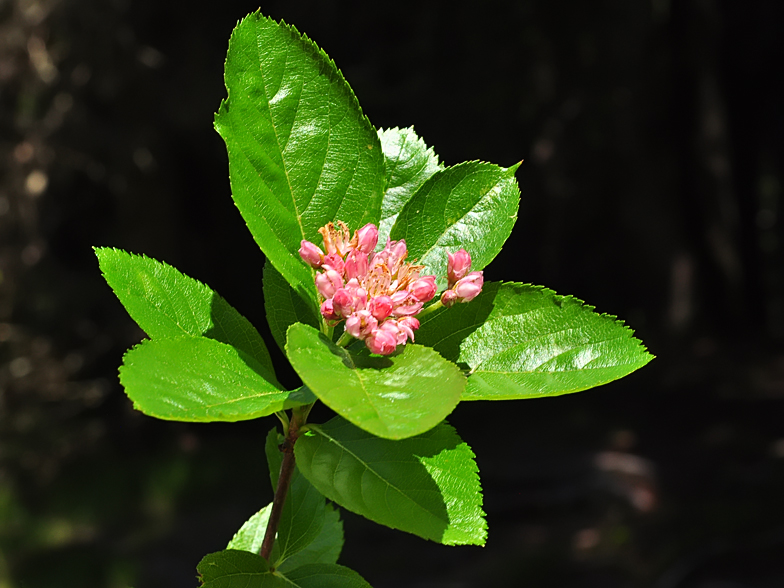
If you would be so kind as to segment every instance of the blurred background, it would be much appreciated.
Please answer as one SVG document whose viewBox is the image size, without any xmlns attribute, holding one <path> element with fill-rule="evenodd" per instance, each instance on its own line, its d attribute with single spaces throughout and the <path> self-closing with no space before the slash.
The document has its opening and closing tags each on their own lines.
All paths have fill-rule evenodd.
<svg viewBox="0 0 784 588">
<path fill-rule="evenodd" d="M 377 127 L 413 125 L 448 165 L 477 158 L 507 166 L 525 158 L 517 176 L 523 193 L 520 216 L 511 239 L 486 276 L 546 285 L 625 319 L 658 359 L 624 380 L 578 395 L 501 404 L 463 403 L 449 419 L 478 455 L 490 531 L 487 547 L 445 547 L 380 527 L 344 512 L 347 542 L 340 562 L 359 571 L 375 588 L 575 587 L 768 588 L 784 586 L 784 238 L 781 219 L 784 146 L 784 87 L 776 83 L 784 56 L 784 4 L 776 0 L 431 1 L 402 2 L 225 0 L 206 8 L 145 0 L 0 0 L 0 588 L 89 587 L 194 587 L 198 559 L 223 547 L 245 519 L 271 499 L 262 444 L 274 418 L 237 424 L 194 425 L 157 421 L 134 412 L 115 377 L 124 351 L 143 336 L 103 281 L 90 246 L 116 246 L 164 260 L 215 288 L 267 335 L 262 302 L 261 255 L 230 198 L 226 151 L 211 122 L 224 91 L 221 72 L 229 35 L 239 18 L 256 9 L 294 24 L 321 45 L 341 68 Z M 294 386 L 297 377 L 283 371 L 281 380 Z"/>
</svg>

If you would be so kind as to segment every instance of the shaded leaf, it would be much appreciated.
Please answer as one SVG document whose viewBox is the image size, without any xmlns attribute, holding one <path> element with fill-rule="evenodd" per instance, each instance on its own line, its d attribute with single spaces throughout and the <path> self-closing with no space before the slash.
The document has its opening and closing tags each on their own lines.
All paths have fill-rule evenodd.
<svg viewBox="0 0 784 588">
<path fill-rule="evenodd" d="M 205 556 L 197 566 L 197 570 L 201 577 L 202 588 L 371 588 L 360 575 L 346 567 L 333 564 L 308 564 L 285 573 L 280 570 L 270 571 L 268 562 L 263 558 L 245 551 L 235 550 L 225 550 Z"/>
<path fill-rule="evenodd" d="M 256 12 L 243 19 L 232 32 L 225 67 L 225 80 L 228 94 L 215 117 L 215 126 L 227 145 L 233 198 L 256 241 L 275 268 L 296 288 L 306 288 L 314 303 L 313 272 L 297 255 L 301 239 L 316 240 L 318 228 L 337 218 L 356 229 L 368 222 L 378 222 L 385 180 L 383 155 L 376 131 L 364 115 L 348 83 L 325 53 L 293 27 L 270 19 Z"/>
<path fill-rule="evenodd" d="M 298 323 L 289 327 L 286 353 L 298 375 L 313 393 L 327 405 L 353 423 L 377 436 L 394 439 L 409 437 L 426 431 L 441 422 L 455 407 L 465 386 L 465 379 L 460 370 L 431 349 L 409 343 L 393 355 L 382 357 L 372 355 L 363 347 L 356 351 L 337 346 L 312 327 Z"/>
<path fill-rule="evenodd" d="M 322 425 L 309 425 L 309 433 L 301 437 L 295 446 L 296 457 L 301 471 L 321 493 L 343 507 L 378 523 L 448 545 L 467 544 L 483 545 L 486 538 L 486 523 L 483 517 L 481 489 L 473 452 L 459 437 L 452 427 L 444 423 L 418 436 L 396 441 L 378 438 L 352 425 L 339 416 Z"/>
<path fill-rule="evenodd" d="M 428 148 L 424 141 L 415 134 L 413 127 L 404 128 L 379 129 L 378 133 L 385 159 L 387 185 L 382 202 L 381 215 L 379 226 L 379 243 L 384 244 L 399 213 L 421 185 L 438 170 L 443 168 L 432 148 Z"/>
<path fill-rule="evenodd" d="M 206 285 L 180 272 L 176 268 L 150 258 L 111 248 L 95 248 L 100 267 L 107 282 L 131 316 L 151 338 L 180 337 L 184 335 L 203 336 L 231 345 L 250 355 L 265 367 L 270 374 L 274 373 L 267 348 L 257 330 L 240 314 L 221 297 Z"/>
<path fill-rule="evenodd" d="M 305 389 L 286 391 L 280 389 L 264 366 L 248 355 L 230 346 L 211 339 L 199 337 L 184 337 L 175 339 L 146 340 L 126 353 L 120 372 L 120 381 L 137 409 L 144 413 L 161 419 L 198 422 L 247 420 L 268 415 L 280 410 L 314 401 L 314 397 Z"/>
<path fill-rule="evenodd" d="M 440 289 L 446 288 L 447 254 L 465 248 L 472 256 L 472 270 L 481 270 L 498 254 L 516 222 L 520 193 L 514 176 L 517 166 L 506 168 L 483 162 L 467 162 L 437 172 L 426 181 L 401 211 L 389 236 L 394 240 L 405 239 L 410 258 L 425 266 L 425 273 L 435 275 Z"/>
<path fill-rule="evenodd" d="M 307 294 L 299 294 L 271 264 L 266 260 L 263 271 L 263 287 L 265 311 L 272 335 L 281 349 L 285 351 L 286 331 L 290 325 L 299 322 L 318 328 L 319 320 L 316 311 Z M 316 286 L 312 285 L 311 290 Z"/>
<path fill-rule="evenodd" d="M 288 572 L 306 564 L 335 564 L 340 556 L 344 541 L 343 524 L 341 520 L 339 511 L 330 504 L 326 502 L 324 522 L 320 532 L 311 543 L 299 552 L 288 558 L 279 565 L 279 570 L 284 573 Z"/>
<path fill-rule="evenodd" d="M 653 358 L 629 328 L 612 316 L 596 313 L 592 307 L 573 297 L 557 295 L 551 290 L 536 286 L 514 283 L 488 283 L 481 294 L 471 302 L 435 312 L 424 318 L 417 336 L 419 341 L 434 348 L 447 358 L 467 367 L 470 373 L 462 400 L 501 400 L 559 395 L 588 389 L 620 378 L 645 365 Z"/>
</svg>

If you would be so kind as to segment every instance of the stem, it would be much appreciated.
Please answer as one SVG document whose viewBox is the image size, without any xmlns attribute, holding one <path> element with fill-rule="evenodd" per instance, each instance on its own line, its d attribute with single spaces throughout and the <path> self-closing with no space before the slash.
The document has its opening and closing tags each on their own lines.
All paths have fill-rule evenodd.
<svg viewBox="0 0 784 588">
<path fill-rule="evenodd" d="M 273 502 L 272 509 L 260 551 L 260 555 L 269 561 L 279 525 L 282 512 L 290 486 L 295 467 L 294 445 L 299 435 L 300 427 L 304 425 L 307 411 L 302 411 L 302 407 L 298 407 L 293 410 L 287 433 L 283 443 L 280 447 L 283 457 L 277 485 Z"/>
<path fill-rule="evenodd" d="M 344 331 L 340 338 L 338 340 L 336 344 L 339 346 L 341 346 L 345 347 L 353 338 L 351 334 L 347 332 L 349 331 Z"/>
<path fill-rule="evenodd" d="M 439 300 L 427 307 L 422 310 L 418 313 L 417 318 L 420 319 L 430 313 L 444 306 L 443 305 L 440 299 Z"/>
</svg>

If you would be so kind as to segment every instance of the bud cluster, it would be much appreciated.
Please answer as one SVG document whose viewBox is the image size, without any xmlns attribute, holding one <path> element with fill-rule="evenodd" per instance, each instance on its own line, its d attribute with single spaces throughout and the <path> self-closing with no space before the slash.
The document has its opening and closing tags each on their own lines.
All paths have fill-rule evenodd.
<svg viewBox="0 0 784 588">
<path fill-rule="evenodd" d="M 441 296 L 441 303 L 446 307 L 450 307 L 457 302 L 468 302 L 472 300 L 481 292 L 483 285 L 483 271 L 469 272 L 471 264 L 470 254 L 463 248 L 453 254 L 448 253 L 448 266 L 447 270 L 448 288 Z"/>
<path fill-rule="evenodd" d="M 405 241 L 388 241 L 382 250 L 374 252 L 378 241 L 378 229 L 374 224 L 368 224 L 356 231 L 352 237 L 346 224 L 338 220 L 319 229 L 324 243 L 324 250 L 309 241 L 302 240 L 299 253 L 303 260 L 318 271 L 315 280 L 316 287 L 323 300 L 320 310 L 329 325 L 333 326 L 345 319 L 345 330 L 352 336 L 363 341 L 371 352 L 383 355 L 391 354 L 398 346 L 414 340 L 414 333 L 421 325 L 416 317 L 425 303 L 433 299 L 437 291 L 435 275 L 420 276 L 423 266 L 405 262 L 408 253 Z M 482 281 L 481 271 L 466 275 L 471 263 L 469 254 L 463 249 L 453 255 L 449 253 L 449 288 L 448 305 L 474 298 L 481 291 Z"/>
</svg>

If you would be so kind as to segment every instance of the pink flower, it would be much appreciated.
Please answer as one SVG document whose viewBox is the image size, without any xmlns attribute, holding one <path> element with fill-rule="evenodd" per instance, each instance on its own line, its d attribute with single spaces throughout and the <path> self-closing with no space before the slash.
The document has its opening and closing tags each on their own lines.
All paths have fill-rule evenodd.
<svg viewBox="0 0 784 588">
<path fill-rule="evenodd" d="M 318 269 L 320 268 L 324 259 L 323 253 L 319 247 L 312 243 L 306 240 L 302 240 L 299 252 L 301 258 L 313 268 Z"/>
<path fill-rule="evenodd" d="M 372 223 L 368 223 L 356 232 L 354 238 L 351 243 L 357 251 L 367 254 L 372 253 L 377 245 L 379 232 L 376 226 Z"/>
<path fill-rule="evenodd" d="M 361 340 L 366 339 L 378 326 L 378 321 L 366 310 L 360 310 L 348 317 L 346 321 L 346 330 L 354 337 Z"/>
<path fill-rule="evenodd" d="M 435 280 L 435 276 L 430 275 L 419 278 L 410 284 L 408 290 L 417 300 L 424 303 L 430 301 L 435 296 L 437 289 Z"/>
<path fill-rule="evenodd" d="M 332 298 L 332 302 L 335 314 L 342 318 L 346 318 L 352 314 L 355 310 L 354 297 L 350 291 L 346 288 L 338 288 L 335 292 Z"/>
<path fill-rule="evenodd" d="M 443 306 L 448 308 L 454 305 L 457 300 L 457 295 L 455 291 L 450 289 L 443 292 L 441 298 L 441 302 Z"/>
<path fill-rule="evenodd" d="M 365 276 L 368 271 L 368 255 L 358 250 L 352 250 L 347 255 L 344 267 L 345 274 L 347 279 L 358 279 Z"/>
<path fill-rule="evenodd" d="M 391 298 L 385 295 L 381 295 L 370 299 L 368 305 L 368 309 L 375 318 L 380 321 L 384 320 L 391 314 L 393 306 Z"/>
<path fill-rule="evenodd" d="M 408 338 L 413 342 L 414 340 L 414 331 L 420 327 L 420 321 L 414 317 L 405 317 L 397 321 L 400 329 L 404 331 Z"/>
<path fill-rule="evenodd" d="M 453 254 L 448 253 L 447 275 L 449 283 L 449 288 L 451 288 L 456 282 L 465 277 L 469 270 L 471 265 L 471 258 L 469 253 L 465 249 L 461 249 Z"/>
<path fill-rule="evenodd" d="M 384 355 L 388 355 L 395 351 L 397 344 L 396 336 L 388 331 L 377 328 L 365 339 L 366 347 L 373 353 Z"/>
<path fill-rule="evenodd" d="M 341 317 L 337 315 L 334 311 L 332 299 L 328 299 L 323 302 L 320 308 L 320 311 L 322 315 L 326 320 L 331 322 L 336 321 L 340 321 Z"/>
<path fill-rule="evenodd" d="M 475 272 L 472 272 L 457 282 L 454 287 L 458 302 L 468 302 L 472 300 L 481 292 L 483 285 L 483 274 L 480 270 Z"/>
<path fill-rule="evenodd" d="M 336 291 L 343 286 L 343 280 L 340 274 L 334 270 L 329 270 L 318 274 L 315 279 L 316 286 L 320 294 L 326 299 L 332 298 Z"/>
<path fill-rule="evenodd" d="M 331 253 L 323 257 L 322 268 L 326 270 L 334 270 L 339 274 L 343 274 L 344 270 L 344 262 L 342 258 L 335 253 Z"/>
</svg>

